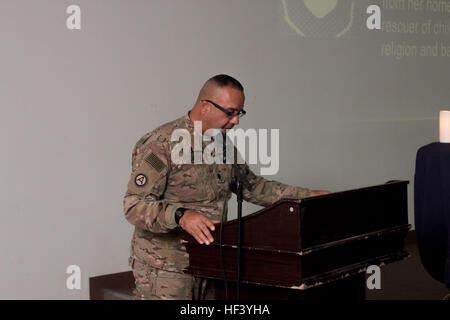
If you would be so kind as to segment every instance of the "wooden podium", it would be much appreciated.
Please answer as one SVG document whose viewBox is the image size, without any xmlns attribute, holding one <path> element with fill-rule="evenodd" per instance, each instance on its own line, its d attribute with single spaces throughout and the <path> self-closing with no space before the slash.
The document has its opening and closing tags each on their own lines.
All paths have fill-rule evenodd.
<svg viewBox="0 0 450 320">
<path fill-rule="evenodd" d="M 241 280 L 240 299 L 319 299 L 323 298 L 346 299 L 365 299 L 365 271 L 369 265 L 382 265 L 407 258 L 409 254 L 404 249 L 404 240 L 409 229 L 407 209 L 407 181 L 390 181 L 385 184 L 302 199 L 283 199 L 257 212 L 243 217 L 242 222 Z M 235 281 L 237 277 L 237 219 L 223 224 L 221 244 L 219 227 L 213 232 L 214 242 L 208 246 L 198 244 L 194 238 L 185 232 L 184 241 L 189 257 L 189 265 L 186 272 L 197 277 L 214 279 L 216 299 L 236 299 Z M 228 297 L 225 296 L 225 276 L 228 286 Z"/>
</svg>

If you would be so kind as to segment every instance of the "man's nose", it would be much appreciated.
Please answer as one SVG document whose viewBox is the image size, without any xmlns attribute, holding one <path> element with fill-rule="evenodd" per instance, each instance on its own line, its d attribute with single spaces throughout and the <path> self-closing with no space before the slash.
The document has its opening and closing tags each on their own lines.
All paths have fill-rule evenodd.
<svg viewBox="0 0 450 320">
<path fill-rule="evenodd" d="M 230 121 L 230 123 L 235 124 L 233 125 L 238 125 L 239 123 L 239 117 L 240 116 L 236 115 L 232 117 Z"/>
</svg>

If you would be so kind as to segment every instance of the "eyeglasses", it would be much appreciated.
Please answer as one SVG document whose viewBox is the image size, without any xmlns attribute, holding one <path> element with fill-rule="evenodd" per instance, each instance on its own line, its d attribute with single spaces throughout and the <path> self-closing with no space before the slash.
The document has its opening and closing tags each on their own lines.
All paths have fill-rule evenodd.
<svg viewBox="0 0 450 320">
<path fill-rule="evenodd" d="M 229 110 L 224 108 L 210 100 L 202 100 L 200 101 L 205 101 L 210 103 L 215 107 L 223 112 L 229 116 L 227 117 L 233 117 L 237 116 L 240 118 L 242 118 L 246 113 L 246 111 L 242 109 L 238 110 L 234 109 Z"/>
</svg>

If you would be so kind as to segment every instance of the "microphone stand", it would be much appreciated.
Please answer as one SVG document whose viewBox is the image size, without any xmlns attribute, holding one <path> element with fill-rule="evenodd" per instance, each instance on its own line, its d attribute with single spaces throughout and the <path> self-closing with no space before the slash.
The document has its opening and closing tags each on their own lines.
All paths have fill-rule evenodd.
<svg viewBox="0 0 450 320">
<path fill-rule="evenodd" d="M 240 298 L 241 268 L 241 260 L 242 238 L 242 213 L 243 193 L 244 187 L 250 191 L 252 187 L 248 181 L 247 178 L 248 171 L 240 168 L 235 164 L 233 164 L 233 172 L 232 179 L 230 184 L 232 190 L 235 190 L 237 197 L 238 206 L 237 219 L 238 229 L 237 240 L 237 269 L 236 292 L 236 299 L 239 300 Z"/>
</svg>

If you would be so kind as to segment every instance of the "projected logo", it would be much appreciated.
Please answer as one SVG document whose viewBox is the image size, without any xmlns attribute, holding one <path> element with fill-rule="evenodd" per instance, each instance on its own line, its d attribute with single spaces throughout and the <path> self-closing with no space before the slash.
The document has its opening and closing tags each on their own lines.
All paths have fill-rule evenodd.
<svg viewBox="0 0 450 320">
<path fill-rule="evenodd" d="M 346 33 L 352 26 L 354 13 L 355 0 L 281 0 L 282 2 L 284 19 L 291 29 L 303 37 L 340 37 Z"/>
</svg>

